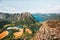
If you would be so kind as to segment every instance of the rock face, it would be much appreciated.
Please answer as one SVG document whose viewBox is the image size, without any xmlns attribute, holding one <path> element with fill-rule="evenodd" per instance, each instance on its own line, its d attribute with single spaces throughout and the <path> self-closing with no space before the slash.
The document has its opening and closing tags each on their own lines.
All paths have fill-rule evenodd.
<svg viewBox="0 0 60 40">
<path fill-rule="evenodd" d="M 27 12 L 23 12 L 25 13 L 21 13 L 20 21 L 23 23 L 27 23 L 28 24 L 37 22 L 33 17 L 31 13 Z"/>
<path fill-rule="evenodd" d="M 32 39 L 33 40 L 60 40 L 60 20 L 51 20 L 43 22 L 41 27 L 40 28 L 37 32 Z"/>
<path fill-rule="evenodd" d="M 23 12 L 25 13 L 21 13 L 21 17 L 22 19 L 31 17 L 31 13 L 27 12 Z"/>
</svg>

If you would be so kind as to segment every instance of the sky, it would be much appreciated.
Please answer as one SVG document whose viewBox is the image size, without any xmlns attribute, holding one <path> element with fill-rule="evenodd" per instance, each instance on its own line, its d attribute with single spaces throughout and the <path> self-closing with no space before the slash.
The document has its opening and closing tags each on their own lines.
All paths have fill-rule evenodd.
<svg viewBox="0 0 60 40">
<path fill-rule="evenodd" d="M 25 12 L 38 13 L 60 13 L 60 0 L 0 0 L 0 12 L 3 12 L 7 13 L 5 12 L 10 13 L 18 13 Z"/>
</svg>

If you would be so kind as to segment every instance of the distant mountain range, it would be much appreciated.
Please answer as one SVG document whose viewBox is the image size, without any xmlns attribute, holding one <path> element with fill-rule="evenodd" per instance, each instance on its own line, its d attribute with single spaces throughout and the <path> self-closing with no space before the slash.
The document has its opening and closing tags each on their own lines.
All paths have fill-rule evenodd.
<svg viewBox="0 0 60 40">
<path fill-rule="evenodd" d="M 30 19 L 27 17 L 31 16 L 29 17 L 33 16 L 35 20 L 39 21 L 52 20 L 60 20 L 60 14 L 53 14 L 55 13 L 51 14 L 47 14 L 35 13 L 33 14 L 32 12 L 32 14 L 28 12 L 23 13 L 19 14 L 19 13 L 12 14 L 0 12 L 0 20 L 7 20 L 11 21 L 20 20 L 26 18 Z"/>
<path fill-rule="evenodd" d="M 47 14 L 35 13 L 36 14 L 32 14 L 34 18 L 38 21 L 42 21 L 51 20 L 60 20 L 60 14 L 53 14 L 55 13 L 51 14 Z"/>
</svg>

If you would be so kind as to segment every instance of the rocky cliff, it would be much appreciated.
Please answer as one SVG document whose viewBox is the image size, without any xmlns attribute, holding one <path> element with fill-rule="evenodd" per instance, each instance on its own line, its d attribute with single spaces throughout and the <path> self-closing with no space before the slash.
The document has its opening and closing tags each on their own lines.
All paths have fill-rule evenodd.
<svg viewBox="0 0 60 40">
<path fill-rule="evenodd" d="M 37 22 L 33 17 L 31 13 L 27 12 L 23 13 L 21 13 L 20 22 L 22 22 L 25 24 L 31 24 Z M 23 23 L 21 23 L 21 24 L 22 24 Z"/>
</svg>

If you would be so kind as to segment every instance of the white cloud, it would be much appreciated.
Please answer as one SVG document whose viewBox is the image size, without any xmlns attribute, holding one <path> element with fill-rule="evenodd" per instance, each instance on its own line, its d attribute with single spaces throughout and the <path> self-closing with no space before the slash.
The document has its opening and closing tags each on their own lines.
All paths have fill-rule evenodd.
<svg viewBox="0 0 60 40">
<path fill-rule="evenodd" d="M 47 12 L 56 13 L 60 13 L 60 6 L 58 5 L 56 6 L 55 6 L 51 8 L 48 9 Z"/>
<path fill-rule="evenodd" d="M 50 7 L 45 9 L 40 9 L 32 10 L 32 12 L 36 12 L 43 13 L 60 13 L 60 6 L 58 5 L 54 7 Z"/>
<path fill-rule="evenodd" d="M 59 5 L 52 7 L 51 7 L 44 9 L 37 8 L 33 9 L 34 8 L 30 9 L 32 8 L 28 9 L 29 8 L 23 9 L 25 8 L 21 9 L 15 8 L 2 5 L 0 5 L 0 12 L 4 12 L 11 13 L 16 13 L 27 12 L 36 13 L 34 12 L 38 13 L 36 12 L 41 13 L 60 13 L 60 5 Z"/>
<path fill-rule="evenodd" d="M 19 9 L 18 9 L 11 7 L 4 6 L 0 6 L 0 12 L 4 12 L 11 13 L 19 13 Z"/>
</svg>

